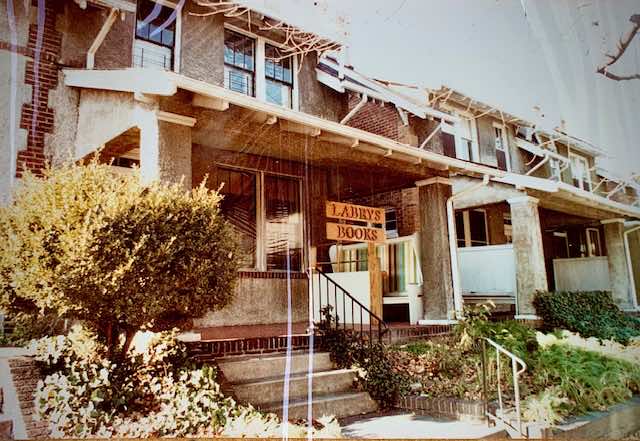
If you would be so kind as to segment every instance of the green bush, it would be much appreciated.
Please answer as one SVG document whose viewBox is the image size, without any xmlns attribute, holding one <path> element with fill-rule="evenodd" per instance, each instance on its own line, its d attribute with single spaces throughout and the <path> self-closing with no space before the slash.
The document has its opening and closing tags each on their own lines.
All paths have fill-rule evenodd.
<svg viewBox="0 0 640 441">
<path fill-rule="evenodd" d="M 343 329 L 339 329 L 339 318 L 332 315 L 332 306 L 329 305 L 321 310 L 323 318 L 317 325 L 318 333 L 321 339 L 321 348 L 329 352 L 332 359 L 339 368 L 349 368 L 356 367 L 359 373 L 358 382 L 382 408 L 389 408 L 394 406 L 400 397 L 406 394 L 409 390 L 410 378 L 406 373 L 400 371 L 393 361 L 388 349 L 384 344 L 365 340 L 359 334 Z"/>
<path fill-rule="evenodd" d="M 44 180 L 28 174 L 23 178 L 10 205 L 0 209 L 0 307 L 11 315 L 28 317 L 34 321 L 51 314 L 83 320 L 106 342 L 111 357 L 126 353 L 132 338 L 139 329 L 166 330 L 211 310 L 220 309 L 229 303 L 237 276 L 236 242 L 231 229 L 219 212 L 220 195 L 203 186 L 187 191 L 179 184 L 167 185 L 156 183 L 146 186 L 141 184 L 138 173 L 125 176 L 114 175 L 109 166 L 91 163 L 86 166 L 67 166 L 46 171 Z"/>
<path fill-rule="evenodd" d="M 640 335 L 640 321 L 624 314 L 614 303 L 610 293 L 605 291 L 595 291 L 591 292 L 538 292 L 533 300 L 538 315 L 542 317 L 544 326 L 547 330 L 564 329 L 577 332 L 584 337 L 595 337 L 601 339 L 611 339 L 626 344 L 632 337 Z"/>
<path fill-rule="evenodd" d="M 538 387 L 555 387 L 560 397 L 568 400 L 559 403 L 559 409 L 562 414 L 574 415 L 596 410 L 605 410 L 610 406 L 628 399 L 635 393 L 640 392 L 640 366 L 624 361 L 606 357 L 594 352 L 581 350 L 564 345 L 553 345 L 540 351 L 536 365 L 532 366 L 534 381 Z"/>
</svg>

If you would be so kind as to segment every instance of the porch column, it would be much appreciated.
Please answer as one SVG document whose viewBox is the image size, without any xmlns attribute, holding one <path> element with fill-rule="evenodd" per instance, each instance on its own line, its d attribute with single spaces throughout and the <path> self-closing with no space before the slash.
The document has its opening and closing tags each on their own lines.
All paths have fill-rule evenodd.
<svg viewBox="0 0 640 441">
<path fill-rule="evenodd" d="M 191 189 L 192 184 L 191 171 L 191 127 L 196 122 L 191 118 L 179 119 L 180 115 L 169 114 L 165 112 L 138 109 L 137 118 L 140 131 L 140 171 L 142 182 L 147 183 L 157 180 L 167 183 L 182 182 L 186 190 Z"/>
<path fill-rule="evenodd" d="M 537 319 L 536 312 L 532 302 L 536 291 L 544 291 L 548 290 L 547 278 L 544 255 L 541 229 L 538 208 L 538 199 L 528 196 L 523 196 L 506 200 L 510 206 L 512 226 L 512 233 L 516 272 L 516 303 L 517 309 L 515 318 L 526 319 Z"/>
<path fill-rule="evenodd" d="M 455 317 L 448 228 L 446 204 L 447 200 L 452 194 L 451 184 L 447 178 L 433 178 L 416 182 L 418 188 L 418 202 L 420 242 L 421 267 L 423 278 L 423 320 L 419 323 L 427 324 L 442 320 L 450 320 Z"/>
<path fill-rule="evenodd" d="M 612 296 L 616 304 L 623 310 L 631 310 L 635 309 L 633 300 L 631 297 L 631 288 L 629 268 L 624 238 L 624 219 L 611 219 L 602 221 L 608 259 L 608 263 Z"/>
</svg>

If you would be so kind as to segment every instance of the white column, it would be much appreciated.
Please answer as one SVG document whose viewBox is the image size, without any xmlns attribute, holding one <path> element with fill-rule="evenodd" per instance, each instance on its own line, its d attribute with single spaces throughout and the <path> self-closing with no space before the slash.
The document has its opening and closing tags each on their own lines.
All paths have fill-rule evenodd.
<svg viewBox="0 0 640 441">
<path fill-rule="evenodd" d="M 523 196 L 506 200 L 510 205 L 511 213 L 513 245 L 515 258 L 517 291 L 516 296 L 516 318 L 525 319 L 538 319 L 533 302 L 536 291 L 544 291 L 548 290 L 547 278 L 538 208 L 538 199 L 528 196 Z"/>
<path fill-rule="evenodd" d="M 140 173 L 142 184 L 148 184 L 154 181 L 160 180 L 160 138 L 158 118 L 154 110 L 146 109 L 140 106 L 134 110 L 136 119 L 140 132 Z"/>
<path fill-rule="evenodd" d="M 624 228 L 624 219 L 615 219 L 603 220 L 604 232 L 607 253 L 612 296 L 617 305 L 624 310 L 634 310 L 635 306 L 632 297 L 631 281 L 625 245 Z"/>
</svg>

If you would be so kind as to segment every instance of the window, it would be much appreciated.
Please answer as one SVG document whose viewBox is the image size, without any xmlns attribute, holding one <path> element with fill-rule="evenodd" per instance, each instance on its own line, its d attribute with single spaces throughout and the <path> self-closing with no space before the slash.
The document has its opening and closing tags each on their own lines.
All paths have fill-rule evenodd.
<svg viewBox="0 0 640 441">
<path fill-rule="evenodd" d="M 302 218 L 299 180 L 280 176 L 264 175 L 265 224 L 265 242 L 266 270 L 285 270 L 300 271 L 302 267 Z"/>
<path fill-rule="evenodd" d="M 397 213 L 395 208 L 389 208 L 385 210 L 385 229 L 387 238 L 394 238 L 398 237 L 397 217 Z"/>
<path fill-rule="evenodd" d="M 501 125 L 494 124 L 494 135 L 496 154 L 497 164 L 498 168 L 505 171 L 510 170 L 510 162 L 509 158 L 508 145 L 506 135 L 504 127 Z"/>
<path fill-rule="evenodd" d="M 474 142 L 475 138 L 474 134 L 475 128 L 475 121 L 471 119 L 461 116 L 457 123 L 456 152 L 458 158 L 470 161 L 476 159 L 476 155 L 474 153 Z"/>
<path fill-rule="evenodd" d="M 600 231 L 596 228 L 586 228 L 587 248 L 587 253 L 589 257 L 602 256 L 602 252 L 600 238 Z"/>
<path fill-rule="evenodd" d="M 274 271 L 282 270 L 301 271 L 303 262 L 303 229 L 301 203 L 300 181 L 295 178 L 274 175 L 257 172 L 221 167 L 217 170 L 215 183 L 216 188 L 224 183 L 221 192 L 224 196 L 221 205 L 221 210 L 238 235 L 242 256 L 240 260 L 240 268 Z"/>
<path fill-rule="evenodd" d="M 225 28 L 224 65 L 224 83 L 226 88 L 230 90 L 251 96 L 254 96 L 255 49 L 254 39 Z"/>
<path fill-rule="evenodd" d="M 221 203 L 221 210 L 236 232 L 239 240 L 242 255 L 240 259 L 240 268 L 256 268 L 257 220 L 257 177 L 255 173 L 221 168 L 216 175 L 216 188 L 223 184 L 221 193 L 224 197 Z"/>
<path fill-rule="evenodd" d="M 488 236 L 486 216 L 485 210 L 479 209 L 459 211 L 455 213 L 457 242 L 459 247 L 482 246 L 488 245 Z"/>
<path fill-rule="evenodd" d="M 503 214 L 503 218 L 504 234 L 506 239 L 506 243 L 512 243 L 513 241 L 513 231 L 511 215 L 510 213 L 505 213 Z"/>
<path fill-rule="evenodd" d="M 571 153 L 569 155 L 572 177 L 573 181 L 573 185 L 579 188 L 587 191 L 591 191 L 591 186 L 590 173 L 587 160 L 585 157 Z"/>
<path fill-rule="evenodd" d="M 156 2 L 149 0 L 140 0 L 138 3 L 136 25 L 136 36 L 134 44 L 133 61 L 134 67 L 154 68 L 164 70 L 177 70 L 174 62 L 177 58 L 176 53 L 177 46 L 176 41 L 179 35 L 180 15 L 176 6 L 166 2 Z"/>
<path fill-rule="evenodd" d="M 278 48 L 269 44 L 265 44 L 265 67 L 266 89 L 266 101 L 275 104 L 290 108 L 292 107 L 293 75 L 292 57 L 285 57 Z"/>
<path fill-rule="evenodd" d="M 551 158 L 549 161 L 550 168 L 551 172 L 551 178 L 558 181 L 561 181 L 561 164 L 559 160 Z"/>
<path fill-rule="evenodd" d="M 224 72 L 224 85 L 227 89 L 260 99 L 266 102 L 289 108 L 297 108 L 297 87 L 295 79 L 296 65 L 296 58 L 289 55 L 275 43 L 269 42 L 264 38 L 250 33 L 242 29 L 238 29 L 230 25 L 225 25 Z"/>
</svg>

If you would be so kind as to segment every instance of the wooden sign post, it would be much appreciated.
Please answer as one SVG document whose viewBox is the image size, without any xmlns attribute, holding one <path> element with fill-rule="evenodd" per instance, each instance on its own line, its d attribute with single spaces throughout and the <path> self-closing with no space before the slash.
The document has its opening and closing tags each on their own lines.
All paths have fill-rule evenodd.
<svg viewBox="0 0 640 441">
<path fill-rule="evenodd" d="M 362 242 L 367 243 L 367 255 L 370 289 L 370 308 L 372 313 L 381 318 L 383 302 L 382 295 L 381 264 L 376 252 L 377 244 L 385 242 L 386 236 L 384 228 L 375 228 L 375 224 L 385 225 L 385 213 L 384 209 L 337 202 L 326 201 L 326 217 L 357 222 L 366 223 L 366 226 L 341 223 L 327 222 L 326 227 L 327 239 L 339 241 Z"/>
</svg>

